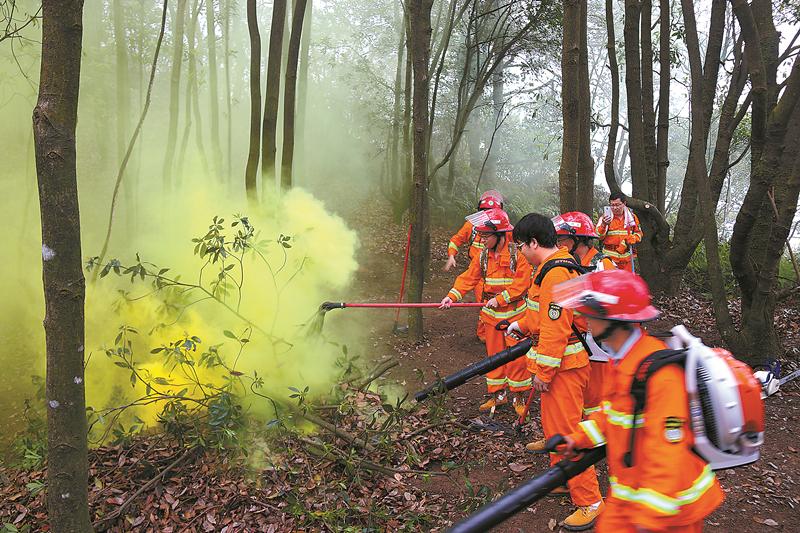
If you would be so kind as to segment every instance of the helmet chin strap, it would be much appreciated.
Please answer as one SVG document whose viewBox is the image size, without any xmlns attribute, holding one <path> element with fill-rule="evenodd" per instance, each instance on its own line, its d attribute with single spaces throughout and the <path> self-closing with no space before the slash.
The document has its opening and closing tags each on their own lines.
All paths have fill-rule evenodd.
<svg viewBox="0 0 800 533">
<path fill-rule="evenodd" d="M 617 330 L 622 329 L 628 331 L 632 331 L 631 324 L 627 322 L 615 321 L 610 321 L 610 325 L 601 333 L 596 335 L 595 334 L 591 335 L 596 342 L 600 343 L 606 340 Z"/>
</svg>

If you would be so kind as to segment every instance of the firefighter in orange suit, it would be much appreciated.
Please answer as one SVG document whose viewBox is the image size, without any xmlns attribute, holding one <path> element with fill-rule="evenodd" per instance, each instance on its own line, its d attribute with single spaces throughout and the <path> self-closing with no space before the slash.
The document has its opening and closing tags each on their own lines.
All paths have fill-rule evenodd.
<svg viewBox="0 0 800 533">
<path fill-rule="evenodd" d="M 481 237 L 473 224 L 467 219 L 457 233 L 452 236 L 448 244 L 448 258 L 443 270 L 447 272 L 451 270 L 456 264 L 456 257 L 460 246 L 469 243 L 468 253 L 467 254 L 470 261 L 475 257 L 479 256 L 484 247 Z M 504 209 L 504 200 L 502 195 L 496 190 L 488 190 L 481 195 L 478 204 L 478 210 L 481 211 L 496 208 Z M 481 341 L 485 342 L 485 331 L 484 324 L 479 317 L 476 334 Z M 476 301 L 481 301 L 482 297 L 483 286 L 480 282 L 474 289 Z"/>
<path fill-rule="evenodd" d="M 491 356 L 515 344 L 515 340 L 496 328 L 497 324 L 504 320 L 513 321 L 524 315 L 526 308 L 525 295 L 529 287 L 531 276 L 531 267 L 518 252 L 510 237 L 513 227 L 503 209 L 495 208 L 473 215 L 483 219 L 476 227 L 486 245 L 480 255 L 473 257 L 467 270 L 457 277 L 453 287 L 441 302 L 441 308 L 447 308 L 454 302 L 460 301 L 466 293 L 482 283 L 484 288 L 483 297 L 486 302 L 480 313 L 480 319 L 485 325 L 485 340 L 487 355 Z M 486 411 L 508 402 L 507 390 L 512 392 L 512 403 L 518 415 L 522 413 L 525 403 L 521 393 L 530 390 L 531 380 L 523 357 L 488 373 L 487 378 L 488 391 L 492 396 L 478 409 Z"/>
<path fill-rule="evenodd" d="M 591 271 L 611 270 L 616 268 L 613 262 L 597 250 L 593 245 L 593 240 L 598 238 L 592 221 L 589 216 L 581 212 L 568 212 L 552 218 L 557 234 L 557 241 L 559 246 L 566 247 L 582 266 Z M 596 348 L 589 356 L 590 376 L 588 385 L 584 395 L 584 416 L 600 410 L 604 384 L 608 383 L 609 366 L 607 355 Z M 585 321 L 581 320 L 579 329 L 586 331 Z M 540 442 L 541 448 L 544 448 L 544 442 Z"/>
<path fill-rule="evenodd" d="M 603 254 L 612 259 L 617 268 L 634 272 L 633 261 L 634 255 L 633 246 L 641 241 L 642 235 L 638 218 L 626 205 L 627 198 L 622 192 L 610 193 L 609 198 L 612 216 L 602 216 L 598 222 L 596 230 L 603 243 Z"/>
<path fill-rule="evenodd" d="M 681 533 L 701 531 L 704 519 L 723 502 L 723 493 L 713 472 L 707 462 L 692 451 L 693 433 L 690 427 L 688 401 L 683 368 L 671 364 L 655 372 L 647 382 L 646 402 L 643 412 L 633 421 L 634 400 L 631 394 L 632 379 L 640 363 L 651 354 L 667 347 L 662 341 L 648 335 L 639 324 L 659 317 L 660 312 L 652 306 L 648 287 L 641 278 L 625 271 L 612 270 L 593 273 L 555 288 L 557 301 L 566 308 L 570 307 L 586 316 L 590 330 L 609 354 L 612 385 L 603 401 L 603 408 L 581 423 L 566 437 L 565 451 L 570 455 L 574 449 L 587 449 L 606 443 L 610 488 L 605 510 L 599 520 L 597 531 L 610 533 L 652 531 Z M 631 450 L 631 430 L 637 434 Z"/>
<path fill-rule="evenodd" d="M 533 388 L 541 393 L 541 408 L 542 426 L 546 439 L 554 435 L 568 433 L 583 419 L 584 393 L 590 377 L 589 356 L 573 329 L 574 313 L 571 309 L 562 309 L 553 299 L 552 289 L 557 284 L 577 277 L 579 272 L 567 266 L 578 266 L 567 249 L 558 247 L 556 231 L 551 219 L 533 212 L 522 218 L 513 230 L 514 240 L 527 261 L 537 269 L 528 293 L 527 309 L 525 317 L 509 327 L 509 333 L 516 330 L 534 337 L 534 345 L 527 357 L 528 367 L 534 377 Z M 573 502 L 578 508 L 561 523 L 566 530 L 579 531 L 592 527 L 603 506 L 595 470 L 592 466 L 568 481 L 568 489 Z M 549 457 L 554 465 L 564 457 L 554 452 Z"/>
</svg>

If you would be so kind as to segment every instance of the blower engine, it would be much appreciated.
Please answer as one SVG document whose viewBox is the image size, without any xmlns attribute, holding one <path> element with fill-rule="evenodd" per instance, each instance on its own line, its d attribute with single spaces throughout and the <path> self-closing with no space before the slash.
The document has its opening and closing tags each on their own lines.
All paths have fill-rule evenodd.
<svg viewBox="0 0 800 533">
<path fill-rule="evenodd" d="M 686 351 L 684 364 L 691 425 L 694 436 L 694 448 L 715 470 L 729 468 L 751 463 L 759 459 L 759 449 L 762 444 L 765 424 L 763 402 L 761 398 L 761 385 L 747 365 L 736 359 L 725 349 L 705 347 L 700 339 L 691 335 L 684 325 L 672 328 L 673 337 L 666 341 L 670 348 Z"/>
</svg>

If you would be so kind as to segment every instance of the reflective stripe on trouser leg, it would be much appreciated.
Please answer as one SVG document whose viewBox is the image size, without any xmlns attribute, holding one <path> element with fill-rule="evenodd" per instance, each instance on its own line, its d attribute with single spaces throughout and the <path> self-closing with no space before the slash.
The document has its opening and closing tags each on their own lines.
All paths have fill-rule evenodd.
<svg viewBox="0 0 800 533">
<path fill-rule="evenodd" d="M 531 386 L 531 375 L 527 368 L 527 358 L 524 356 L 510 362 L 505 365 L 506 373 L 510 390 L 516 392 L 529 390 Z M 507 348 L 516 345 L 518 341 L 510 337 L 506 336 L 504 341 Z"/>
<path fill-rule="evenodd" d="M 585 417 L 592 413 L 600 410 L 605 387 L 610 387 L 611 363 L 589 361 L 590 373 L 588 384 L 584 392 L 584 406 L 583 413 Z"/>
<path fill-rule="evenodd" d="M 558 370 L 549 385 L 549 390 L 541 394 L 542 426 L 546 440 L 556 434 L 566 435 L 574 431 L 582 419 L 584 400 L 584 390 L 588 382 L 590 370 L 588 365 L 583 367 L 569 370 Z M 577 476 L 569 480 L 568 484 L 573 503 L 578 506 L 585 506 L 598 502 L 601 498 L 596 473 L 594 467 L 590 467 Z M 561 460 L 563 456 L 556 454 L 550 454 L 551 466 Z"/>
<path fill-rule="evenodd" d="M 484 332 L 487 355 L 490 356 L 505 349 L 505 337 L 504 332 L 496 330 L 491 324 L 485 324 Z M 508 363 L 486 374 L 488 393 L 494 393 L 507 387 L 507 371 Z"/>
<path fill-rule="evenodd" d="M 605 508 L 599 517 L 595 529 L 596 533 L 636 533 L 637 510 L 628 503 L 609 496 L 605 501 Z M 691 524 L 676 526 L 667 526 L 663 529 L 659 529 L 659 533 L 702 533 L 704 520 L 702 519 Z"/>
</svg>

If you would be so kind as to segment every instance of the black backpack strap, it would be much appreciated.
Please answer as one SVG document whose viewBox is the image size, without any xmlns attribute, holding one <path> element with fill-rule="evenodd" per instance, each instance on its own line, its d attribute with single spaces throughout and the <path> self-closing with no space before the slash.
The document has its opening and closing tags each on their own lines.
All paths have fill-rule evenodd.
<svg viewBox="0 0 800 533">
<path fill-rule="evenodd" d="M 534 279 L 533 283 L 539 287 L 547 273 L 554 268 L 560 267 L 561 268 L 565 268 L 573 272 L 578 272 L 579 274 L 583 274 L 587 272 L 586 268 L 580 265 L 573 259 L 556 259 L 545 263 L 541 268 Z"/>
<path fill-rule="evenodd" d="M 577 328 L 573 322 L 571 325 L 571 327 L 574 333 L 578 338 L 584 348 L 590 357 L 593 355 L 593 354 L 586 340 L 585 333 L 583 333 Z"/>
<path fill-rule="evenodd" d="M 674 350 L 670 348 L 654 352 L 641 361 L 634 374 L 630 392 L 634 399 L 634 411 L 632 416 L 629 448 L 624 456 L 624 462 L 627 467 L 633 466 L 633 452 L 635 443 L 636 427 L 636 419 L 644 410 L 646 403 L 647 384 L 650 377 L 663 367 L 673 364 L 683 365 L 686 358 L 687 349 Z"/>
</svg>

